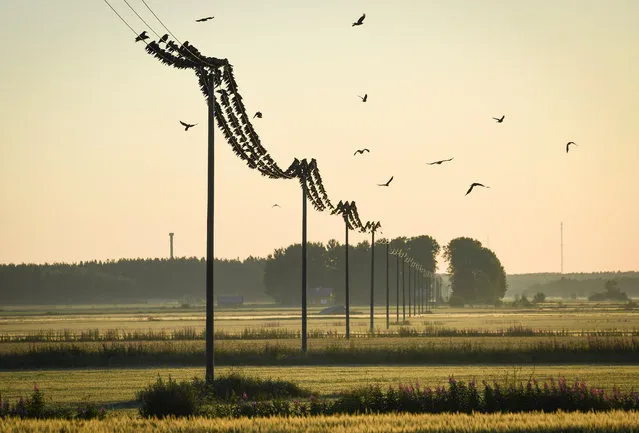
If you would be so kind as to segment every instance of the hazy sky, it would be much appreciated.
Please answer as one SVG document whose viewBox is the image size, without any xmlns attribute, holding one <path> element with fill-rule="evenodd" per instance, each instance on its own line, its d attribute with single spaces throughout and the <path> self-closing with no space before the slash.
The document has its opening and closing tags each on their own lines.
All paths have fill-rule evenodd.
<svg viewBox="0 0 639 433">
<path fill-rule="evenodd" d="M 639 149 L 639 2 L 632 0 L 485 1 L 243 0 L 146 0 L 148 4 L 180 40 L 188 40 L 207 55 L 230 59 L 247 109 L 265 114 L 254 122 L 264 145 L 282 168 L 295 158 L 316 158 L 330 199 L 356 200 L 362 220 L 381 220 L 386 237 L 431 235 L 443 245 L 456 236 L 475 237 L 495 251 L 508 273 L 560 271 L 560 221 L 564 223 L 564 272 L 639 269 L 639 202 L 636 191 Z M 207 109 L 193 73 L 164 66 L 149 55 L 103 0 L 1 0 L 0 5 L 0 39 L 4 41 L 0 85 L 0 263 L 57 262 L 130 257 L 161 257 L 169 255 L 169 232 L 174 232 L 176 256 L 205 256 Z M 296 180 L 272 180 L 258 175 L 234 155 L 219 130 L 216 134 L 215 256 L 221 257 L 263 256 L 301 239 L 301 191 Z M 309 210 L 309 241 L 343 240 L 343 220 Z M 121 0 L 109 0 L 137 32 L 147 28 Z M 127 0 L 159 34 L 165 33 L 141 0 Z M 471 181 L 491 186 L 464 196 Z M 453 157 L 453 162 L 429 167 L 424 162 Z M 201 124 L 185 133 L 178 120 Z M 371 153 L 352 157 L 355 148 L 370 147 Z M 350 26 L 364 11 L 367 16 L 363 26 Z M 210 14 L 216 19 L 200 24 L 193 20 Z M 375 186 L 395 175 L 389 189 Z M 352 242 L 368 239 L 369 235 L 353 233 Z M 566 141 L 580 145 L 565 153 Z M 491 119 L 506 114 L 502 125 Z M 369 93 L 365 104 L 356 96 Z"/>
</svg>

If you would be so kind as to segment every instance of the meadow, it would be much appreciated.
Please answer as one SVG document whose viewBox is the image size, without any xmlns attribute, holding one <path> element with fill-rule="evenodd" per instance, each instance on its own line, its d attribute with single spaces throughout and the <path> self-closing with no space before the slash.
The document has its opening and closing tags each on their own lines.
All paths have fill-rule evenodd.
<svg viewBox="0 0 639 433">
<path fill-rule="evenodd" d="M 446 383 L 450 375 L 462 381 L 525 381 L 531 376 L 540 381 L 561 376 L 609 390 L 616 387 L 624 391 L 639 390 L 639 312 L 617 303 L 548 303 L 529 308 L 436 308 L 432 313 L 406 317 L 397 324 L 395 310 L 391 308 L 391 327 L 385 330 L 385 307 L 376 307 L 375 332 L 370 334 L 367 306 L 352 307 L 351 340 L 344 340 L 344 316 L 322 316 L 317 308 L 309 309 L 309 351 L 302 355 L 300 348 L 300 319 L 298 309 L 261 305 L 215 310 L 216 375 L 237 372 L 255 377 L 290 380 L 320 396 L 333 397 L 343 391 L 370 384 L 392 385 L 418 383 L 434 387 Z M 149 421 L 137 419 L 135 393 L 159 377 L 186 380 L 204 375 L 204 312 L 202 308 L 144 304 L 121 306 L 71 306 L 7 307 L 0 308 L 0 390 L 2 397 L 12 399 L 28 394 L 36 383 L 51 404 L 70 405 L 87 402 L 103 405 L 110 410 L 107 421 L 29 421 L 11 420 L 0 425 L 0 431 L 213 431 L 249 431 L 258 424 L 260 431 L 321 431 L 327 428 L 333 431 L 447 431 L 452 415 L 371 415 L 363 417 L 314 417 L 305 419 L 221 420 L 198 419 L 188 425 L 180 420 Z M 455 431 L 580 431 L 587 424 L 591 431 L 632 431 L 639 428 L 634 414 L 558 414 L 516 414 L 505 423 L 506 415 L 461 415 L 453 417 L 459 423 Z"/>
<path fill-rule="evenodd" d="M 432 366 L 414 365 L 408 366 L 386 365 L 382 366 L 341 365 L 335 366 L 216 367 L 216 375 L 225 375 L 232 372 L 264 379 L 284 379 L 295 383 L 317 395 L 333 397 L 343 391 L 371 384 L 379 384 L 385 386 L 419 383 L 433 388 L 445 384 L 450 376 L 462 381 L 469 381 L 473 379 L 502 383 L 528 380 L 531 376 L 541 381 L 564 376 L 570 383 L 578 379 L 607 390 L 616 387 L 623 391 L 639 390 L 639 365 L 620 365 L 612 367 L 607 365 L 465 365 Z M 204 368 L 173 368 L 68 369 L 0 371 L 1 392 L 3 397 L 14 398 L 29 395 L 35 382 L 51 402 L 65 404 L 89 402 L 116 408 L 131 406 L 135 397 L 135 392 L 155 381 L 159 376 L 165 379 L 170 376 L 177 380 L 187 380 L 204 376 Z"/>
</svg>

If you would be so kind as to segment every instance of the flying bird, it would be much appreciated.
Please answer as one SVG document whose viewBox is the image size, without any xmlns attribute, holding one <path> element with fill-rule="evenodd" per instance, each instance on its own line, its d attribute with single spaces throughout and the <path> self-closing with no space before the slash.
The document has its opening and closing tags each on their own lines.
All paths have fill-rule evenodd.
<svg viewBox="0 0 639 433">
<path fill-rule="evenodd" d="M 164 43 L 162 42 L 166 43 L 169 37 L 169 34 L 165 34 L 159 39 L 158 43 Z"/>
<path fill-rule="evenodd" d="M 363 97 L 358 95 L 359 98 L 362 99 L 362 102 L 367 102 L 367 95 L 366 93 Z"/>
<path fill-rule="evenodd" d="M 435 165 L 435 164 L 439 165 L 443 163 L 444 162 L 452 161 L 454 158 L 455 157 L 451 157 L 451 158 L 427 163 L 427 165 Z"/>
<path fill-rule="evenodd" d="M 147 31 L 144 31 L 138 35 L 135 39 L 135 42 L 142 41 L 149 38 L 149 37 L 146 32 Z"/>
<path fill-rule="evenodd" d="M 276 203 L 277 204 L 273 204 L 272 206 L 273 208 L 276 207 L 282 207 L 280 205 Z"/>
<path fill-rule="evenodd" d="M 571 144 L 577 146 L 577 144 L 575 142 L 571 141 L 566 144 L 566 153 L 570 152 L 569 151 L 569 147 Z"/>
<path fill-rule="evenodd" d="M 352 26 L 358 26 L 362 25 L 364 20 L 366 16 L 366 15 L 364 12 L 363 14 L 357 21 L 352 24 Z"/>
<path fill-rule="evenodd" d="M 214 16 L 208 16 L 210 17 L 206 17 L 194 20 L 197 22 L 204 22 L 210 20 L 214 18 Z"/>
<path fill-rule="evenodd" d="M 359 154 L 363 154 L 365 152 L 369 152 L 371 151 L 367 148 L 362 148 L 364 149 L 359 149 L 355 151 L 353 155 L 355 155 L 359 153 Z"/>
<path fill-rule="evenodd" d="M 378 184 L 378 186 L 384 186 L 388 187 L 392 180 L 393 180 L 394 176 L 393 176 L 384 184 Z"/>
<path fill-rule="evenodd" d="M 258 112 L 256 112 L 253 118 L 257 117 L 258 118 L 262 118 L 262 114 L 259 110 Z"/>
<path fill-rule="evenodd" d="M 185 127 L 185 131 L 188 131 L 188 129 L 197 125 L 197 123 L 195 124 L 189 124 L 182 121 L 179 123 Z"/>
<path fill-rule="evenodd" d="M 475 186 L 479 186 L 487 188 L 489 188 L 489 187 L 484 185 L 480 183 L 475 182 L 471 184 L 470 187 L 465 195 L 467 195 L 472 191 Z"/>
<path fill-rule="evenodd" d="M 500 118 L 493 117 L 493 119 L 497 121 L 497 123 L 502 123 L 505 117 L 505 115 L 501 115 L 503 116 Z"/>
</svg>

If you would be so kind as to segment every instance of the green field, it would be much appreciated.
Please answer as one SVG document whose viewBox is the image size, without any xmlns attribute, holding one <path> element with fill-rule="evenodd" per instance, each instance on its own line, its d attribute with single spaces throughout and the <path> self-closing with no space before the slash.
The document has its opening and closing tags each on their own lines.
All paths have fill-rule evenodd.
<svg viewBox="0 0 639 433">
<path fill-rule="evenodd" d="M 301 354 L 299 337 L 300 319 L 298 309 L 258 306 L 216 311 L 215 330 L 221 338 L 216 341 L 216 375 L 235 372 L 266 379 L 287 379 L 320 396 L 335 397 L 339 392 L 371 384 L 393 385 L 418 383 L 425 386 L 444 385 L 451 375 L 460 380 L 510 382 L 535 378 L 540 381 L 563 376 L 570 382 L 578 379 L 607 390 L 617 387 L 623 391 L 639 390 L 639 312 L 625 309 L 622 304 L 606 303 L 596 304 L 546 304 L 532 309 L 438 308 L 432 313 L 409 318 L 385 331 L 384 307 L 376 308 L 376 334 L 370 334 L 367 306 L 354 307 L 351 319 L 352 340 L 344 340 L 344 316 L 321 316 L 318 309 L 310 309 L 308 354 Z M 137 419 L 135 393 L 161 376 L 184 380 L 204 376 L 204 310 L 157 305 L 125 306 L 55 306 L 3 308 L 0 312 L 0 390 L 3 398 L 15 399 L 29 395 L 36 383 L 44 393 L 50 405 L 75 405 L 89 401 L 112 409 L 108 420 L 86 422 L 13 420 L 0 424 L 0 431 L 180 431 L 184 421 L 148 421 Z M 608 414 L 547 414 L 489 415 L 375 415 L 359 417 L 324 417 L 282 420 L 194 420 L 187 431 L 303 431 L 310 430 L 355 431 L 444 431 L 453 419 L 460 423 L 456 431 L 504 431 L 520 424 L 520 431 L 562 431 L 559 426 L 589 426 L 594 431 L 630 431 L 639 429 L 638 417 L 631 413 Z M 112 366 L 108 368 L 59 368 L 56 357 L 73 363 Z M 11 342 L 29 336 L 31 342 Z M 268 332 L 275 337 L 259 339 Z M 395 321 L 394 308 L 390 320 Z"/>
<path fill-rule="evenodd" d="M 639 390 L 639 366 L 565 365 L 516 365 L 512 366 L 496 365 L 404 366 L 389 365 L 379 366 L 350 365 L 346 366 L 280 367 L 218 367 L 215 373 L 222 375 L 232 371 L 265 379 L 284 379 L 296 383 L 318 395 L 335 396 L 341 391 L 375 383 L 391 385 L 419 383 L 426 386 L 444 385 L 452 374 L 457 380 L 468 381 L 472 379 L 500 382 L 526 380 L 531 376 L 540 381 L 564 376 L 570 383 L 577 379 L 584 380 L 588 384 L 609 390 L 616 386 L 625 391 Z M 156 380 L 158 375 L 166 379 L 169 375 L 179 381 L 204 376 L 204 368 L 128 368 L 124 369 L 83 369 L 8 371 L 0 371 L 1 390 L 3 397 L 15 398 L 28 395 L 36 382 L 46 396 L 54 402 L 71 403 L 90 401 L 102 404 L 115 404 L 133 400 L 136 392 Z"/>
<path fill-rule="evenodd" d="M 571 331 L 639 331 L 639 312 L 625 309 L 621 303 L 603 303 L 595 304 L 573 303 L 560 304 L 546 303 L 530 309 L 501 308 L 497 309 L 476 308 L 468 309 L 436 308 L 433 314 L 406 317 L 407 322 L 403 325 L 421 331 L 426 328 L 464 329 L 490 331 L 504 330 L 515 326 L 534 330 Z M 44 330 L 65 330 L 76 331 L 96 329 L 141 330 L 173 330 L 188 327 L 200 332 L 204 329 L 205 314 L 203 309 L 183 309 L 172 307 L 136 305 L 132 306 L 91 306 L 69 307 L 65 306 L 17 307 L 4 307 L 0 313 L 0 335 L 23 335 Z M 215 327 L 217 331 L 240 334 L 243 330 L 261 328 L 295 330 L 300 330 L 300 309 L 265 306 L 234 309 L 224 309 L 215 311 Z M 345 333 L 345 321 L 343 316 L 318 315 L 320 308 L 309 308 L 308 331 Z M 367 333 L 369 329 L 368 306 L 352 306 L 351 327 L 353 333 Z M 377 306 L 375 311 L 375 327 L 378 332 L 385 332 L 385 307 Z M 390 317 L 392 323 L 396 321 L 395 309 L 392 305 Z M 396 330 L 398 325 L 393 324 L 390 331 Z M 400 307 L 400 322 L 404 318 Z"/>
</svg>

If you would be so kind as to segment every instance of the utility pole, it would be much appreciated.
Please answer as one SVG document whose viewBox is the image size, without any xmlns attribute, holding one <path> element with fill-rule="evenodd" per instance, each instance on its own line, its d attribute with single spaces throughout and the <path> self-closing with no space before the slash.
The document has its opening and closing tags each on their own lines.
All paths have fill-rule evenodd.
<svg viewBox="0 0 639 433">
<path fill-rule="evenodd" d="M 348 220 L 346 214 L 344 214 L 345 228 L 345 317 L 346 335 L 346 339 L 350 339 L 350 307 L 349 284 L 349 233 Z"/>
<path fill-rule="evenodd" d="M 300 175 L 302 178 L 302 194 L 303 198 L 302 203 L 302 307 L 302 347 L 301 345 L 302 352 L 306 353 L 307 349 L 307 197 L 306 174 L 303 168 Z"/>
<path fill-rule="evenodd" d="M 173 241 L 174 233 L 170 232 L 172 233 L 169 233 L 170 241 L 170 258 L 172 261 L 174 257 L 173 250 Z"/>
<path fill-rule="evenodd" d="M 390 241 L 387 239 L 386 246 L 386 329 L 388 330 L 390 327 L 389 311 L 390 305 L 389 307 L 390 302 L 389 291 L 389 245 Z"/>
<path fill-rule="evenodd" d="M 374 252 L 375 244 L 375 232 L 376 228 L 373 226 L 371 233 L 372 237 L 371 248 L 371 280 L 370 285 L 371 283 L 370 290 L 370 333 L 373 334 L 374 332 L 374 268 L 375 256 Z"/>
<path fill-rule="evenodd" d="M 399 259 L 399 252 L 395 250 L 396 264 L 396 323 L 399 324 L 399 298 L 400 300 L 399 293 L 399 278 L 400 274 Z"/>
<path fill-rule="evenodd" d="M 213 87 L 212 73 L 208 76 L 203 78 L 209 82 L 208 115 L 208 153 L 207 208 L 206 273 L 206 382 L 212 383 L 214 379 L 214 370 L 215 366 L 214 361 L 214 160 L 214 143 L 215 107 L 215 95 Z"/>
</svg>

